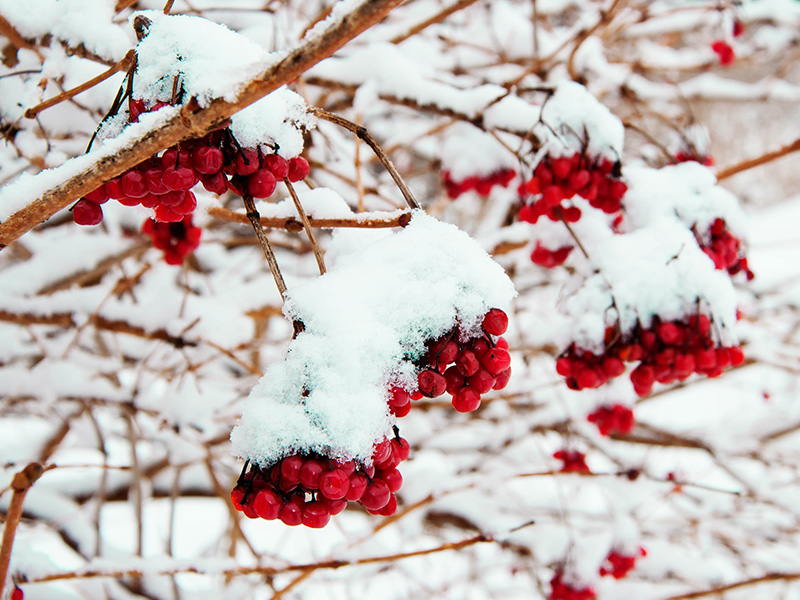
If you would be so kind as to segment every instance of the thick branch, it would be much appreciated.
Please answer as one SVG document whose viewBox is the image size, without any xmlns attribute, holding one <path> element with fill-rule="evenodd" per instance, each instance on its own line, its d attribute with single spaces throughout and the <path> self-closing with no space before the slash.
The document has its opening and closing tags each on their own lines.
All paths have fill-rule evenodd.
<svg viewBox="0 0 800 600">
<path fill-rule="evenodd" d="M 105 182 L 121 174 L 150 156 L 187 138 L 201 136 L 225 122 L 230 116 L 299 76 L 387 15 L 401 0 L 365 0 L 346 15 L 320 33 L 304 41 L 281 60 L 271 65 L 257 78 L 249 82 L 235 101 L 216 100 L 204 109 L 192 109 L 190 105 L 184 106 L 180 113 L 161 126 L 145 133 L 126 148 L 111 156 L 104 157 L 47 191 L 38 199 L 12 215 L 0 225 L 0 250 L 37 225 Z"/>
</svg>

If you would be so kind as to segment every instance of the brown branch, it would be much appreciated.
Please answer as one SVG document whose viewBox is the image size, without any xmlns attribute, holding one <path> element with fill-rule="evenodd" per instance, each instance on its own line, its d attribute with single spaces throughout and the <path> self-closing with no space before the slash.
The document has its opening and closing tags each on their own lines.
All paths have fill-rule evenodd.
<svg viewBox="0 0 800 600">
<path fill-rule="evenodd" d="M 407 33 L 396 37 L 390 41 L 394 44 L 398 44 L 419 33 L 430 26 L 441 22 L 451 15 L 475 3 L 478 0 L 459 0 L 456 3 L 444 9 L 438 13 L 411 28 Z"/>
<path fill-rule="evenodd" d="M 687 600 L 709 596 L 716 596 L 728 591 L 741 588 L 764 583 L 790 581 L 800 580 L 800 573 L 770 573 L 763 576 L 746 580 L 723 586 L 716 587 L 706 590 L 667 597 L 665 600 Z"/>
<path fill-rule="evenodd" d="M 415 209 L 421 208 L 419 204 L 392 162 L 388 156 L 370 134 L 366 128 L 350 121 L 340 116 L 317 107 L 313 107 L 308 110 L 316 116 L 346 129 L 352 132 L 360 139 L 369 145 L 385 168 L 389 173 L 400 190 L 410 208 Z"/>
<path fill-rule="evenodd" d="M 11 482 L 12 495 L 6 515 L 5 524 L 0 551 L 0 597 L 4 596 L 3 591 L 7 576 L 15 534 L 21 517 L 24 499 L 27 492 L 43 473 L 44 467 L 38 463 L 30 463 L 21 471 L 16 474 Z"/>
<path fill-rule="evenodd" d="M 303 226 L 312 248 L 321 275 L 326 274 L 326 269 L 322 253 L 306 213 L 293 186 L 287 176 L 284 182 L 291 196 L 302 222 Z"/>
<path fill-rule="evenodd" d="M 800 151 L 800 137 L 797 140 L 775 151 L 769 152 L 757 158 L 746 160 L 721 170 L 717 174 L 717 180 L 720 181 L 744 171 L 767 163 L 793 152 Z"/>
<path fill-rule="evenodd" d="M 183 107 L 180 112 L 165 123 L 142 134 L 125 148 L 111 155 L 98 157 L 96 161 L 45 192 L 40 197 L 10 216 L 0 224 L 0 250 L 34 227 L 79 198 L 165 148 L 172 146 L 184 139 L 201 136 L 221 125 L 232 115 L 283 85 L 297 78 L 313 66 L 336 51 L 353 38 L 385 17 L 401 0 L 365 0 L 350 12 L 318 34 L 304 41 L 281 60 L 268 66 L 260 76 L 246 84 L 236 100 L 231 102 L 217 99 L 204 109 L 190 103 Z"/>
<path fill-rule="evenodd" d="M 4 35 L 8 39 L 10 43 L 18 49 L 26 49 L 35 52 L 40 59 L 44 59 L 36 47 L 22 36 L 10 22 L 1 15 L 0 16 L 0 34 Z"/>
<path fill-rule="evenodd" d="M 64 101 L 68 100 L 104 81 L 120 71 L 128 70 L 135 56 L 135 51 L 131 48 L 124 58 L 99 75 L 69 90 L 64 91 L 53 97 L 25 111 L 25 117 L 30 118 L 34 118 L 41 112 Z"/>
<path fill-rule="evenodd" d="M 247 566 L 217 571 L 206 571 L 197 567 L 189 566 L 169 568 L 155 571 L 146 571 L 142 569 L 130 569 L 118 571 L 109 571 L 97 569 L 91 569 L 54 574 L 30 578 L 27 582 L 36 583 L 77 579 L 139 577 L 147 575 L 160 576 L 167 576 L 185 573 L 228 575 L 246 575 L 250 574 L 273 575 L 299 571 L 326 569 L 339 569 L 345 567 L 390 562 L 448 551 L 457 551 L 476 544 L 495 541 L 491 536 L 482 533 L 457 542 L 446 543 L 429 549 L 349 560 L 333 560 L 311 563 L 292 565 L 281 568 L 258 566 Z"/>
<path fill-rule="evenodd" d="M 407 225 L 411 216 L 409 212 L 404 212 L 397 216 L 385 219 L 359 219 L 355 218 L 319 219 L 312 217 L 308 218 L 310 226 L 316 228 L 380 228 L 403 227 Z M 260 221 L 263 227 L 267 228 L 282 229 L 296 233 L 303 229 L 303 225 L 294 218 L 272 217 L 261 217 Z M 209 216 L 222 220 L 245 224 L 250 222 L 245 214 L 219 207 L 212 207 L 208 209 Z"/>
</svg>

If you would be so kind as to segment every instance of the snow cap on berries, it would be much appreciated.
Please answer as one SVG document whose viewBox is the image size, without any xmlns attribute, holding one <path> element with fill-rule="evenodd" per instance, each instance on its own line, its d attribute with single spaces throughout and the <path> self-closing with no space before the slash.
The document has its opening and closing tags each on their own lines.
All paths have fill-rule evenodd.
<svg viewBox="0 0 800 600">
<path fill-rule="evenodd" d="M 426 340 L 436 339 L 458 325 L 462 331 L 479 333 L 484 315 L 493 307 L 506 309 L 516 292 L 509 278 L 475 241 L 454 226 L 441 222 L 417 210 L 408 226 L 396 233 L 381 231 L 337 231 L 328 254 L 329 270 L 326 275 L 288 290 L 285 310 L 289 317 L 303 321 L 306 330 L 291 342 L 285 362 L 271 365 L 246 402 L 241 421 L 232 434 L 234 453 L 265 466 L 292 452 L 315 453 L 370 463 L 374 443 L 390 434 L 394 420 L 386 406 L 390 381 L 412 383 L 415 369 L 407 358 L 422 357 L 427 351 Z"/>
</svg>

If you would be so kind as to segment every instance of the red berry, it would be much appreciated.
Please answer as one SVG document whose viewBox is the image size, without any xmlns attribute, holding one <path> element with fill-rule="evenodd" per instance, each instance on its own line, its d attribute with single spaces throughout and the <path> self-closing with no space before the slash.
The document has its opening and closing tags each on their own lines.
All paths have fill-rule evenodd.
<svg viewBox="0 0 800 600">
<path fill-rule="evenodd" d="M 367 487 L 359 502 L 368 510 L 379 510 L 385 506 L 390 500 L 391 492 L 386 482 L 380 479 L 374 479 Z"/>
<path fill-rule="evenodd" d="M 80 225 L 96 225 L 103 221 L 103 212 L 100 205 L 81 198 L 73 207 L 72 212 L 73 220 Z"/>
<path fill-rule="evenodd" d="M 147 194 L 148 190 L 144 174 L 142 172 L 135 170 L 131 170 L 122 175 L 120 182 L 120 190 L 125 197 L 130 198 L 140 198 Z"/>
<path fill-rule="evenodd" d="M 260 169 L 247 177 L 247 186 L 249 194 L 255 198 L 267 198 L 272 195 L 276 187 L 276 178 L 271 172 L 265 169 Z"/>
<path fill-rule="evenodd" d="M 202 146 L 191 154 L 192 165 L 198 173 L 206 175 L 212 175 L 218 173 L 222 170 L 224 159 L 222 152 L 219 148 L 207 146 Z"/>
<path fill-rule="evenodd" d="M 302 511 L 302 524 L 310 528 L 321 528 L 328 524 L 331 515 L 329 505 L 325 502 L 317 501 L 305 504 Z"/>
<path fill-rule="evenodd" d="M 269 489 L 263 489 L 255 495 L 252 502 L 254 510 L 259 517 L 266 520 L 273 520 L 277 518 L 282 506 L 282 500 L 275 492 Z"/>
<path fill-rule="evenodd" d="M 477 372 L 480 367 L 478 359 L 472 351 L 463 349 L 456 360 L 456 367 L 462 376 L 467 377 L 472 375 Z"/>
<path fill-rule="evenodd" d="M 287 160 L 278 154 L 269 154 L 264 158 L 265 167 L 269 169 L 277 180 L 283 180 L 289 173 L 289 164 Z"/>
<path fill-rule="evenodd" d="M 203 186 L 208 191 L 220 195 L 224 194 L 228 189 L 228 181 L 224 173 L 220 172 L 213 175 L 201 175 L 200 180 Z"/>
<path fill-rule="evenodd" d="M 511 375 L 511 368 L 508 368 L 497 376 L 496 380 L 492 388 L 494 390 L 500 390 L 504 389 L 507 385 L 510 379 Z"/>
<path fill-rule="evenodd" d="M 24 594 L 22 589 L 16 586 L 15 586 L 10 595 L 10 600 L 23 600 L 24 598 Z"/>
<path fill-rule="evenodd" d="M 455 410 L 463 413 L 475 411 L 480 406 L 481 400 L 481 395 L 473 388 L 469 386 L 464 386 L 456 392 L 452 400 L 452 404 Z"/>
<path fill-rule="evenodd" d="M 307 490 L 314 490 L 318 488 L 321 476 L 326 470 L 325 466 L 321 461 L 314 459 L 307 459 L 304 463 L 299 472 L 300 484 Z"/>
<path fill-rule="evenodd" d="M 427 369 L 420 372 L 417 379 L 418 379 L 419 390 L 426 396 L 431 398 L 439 396 L 446 391 L 447 383 L 443 375 L 438 372 L 431 369 Z"/>
<path fill-rule="evenodd" d="M 488 351 L 480 357 L 480 361 L 493 377 L 504 371 L 510 367 L 511 359 L 509 352 L 504 349 L 495 347 Z"/>
<path fill-rule="evenodd" d="M 102 185 L 91 192 L 87 193 L 84 197 L 87 201 L 97 204 L 102 204 L 108 201 L 109 197 L 103 185 Z"/>
<path fill-rule="evenodd" d="M 489 371 L 484 368 L 481 368 L 474 374 L 466 379 L 468 385 L 472 388 L 479 394 L 484 394 L 491 390 L 497 380 Z"/>
<path fill-rule="evenodd" d="M 250 149 L 246 149 L 241 153 L 237 153 L 234 163 L 236 174 L 243 176 L 246 176 L 256 172 L 260 167 L 257 151 Z"/>
<path fill-rule="evenodd" d="M 403 480 L 401 473 L 396 469 L 393 469 L 376 473 L 376 476 L 386 482 L 387 485 L 392 493 L 396 492 L 401 488 Z"/>
<path fill-rule="evenodd" d="M 187 167 L 181 166 L 176 169 L 170 165 L 164 170 L 162 178 L 167 189 L 175 191 L 185 191 L 191 189 L 198 180 L 196 175 L 193 170 Z"/>
<path fill-rule="evenodd" d="M 349 479 L 349 487 L 344 498 L 349 501 L 359 501 L 362 497 L 368 485 L 368 479 L 364 474 L 358 473 L 353 473 Z"/>
<path fill-rule="evenodd" d="M 287 501 L 279 511 L 278 518 L 285 524 L 291 526 L 299 526 L 303 521 L 303 516 L 304 500 L 296 496 L 294 496 Z"/>
<path fill-rule="evenodd" d="M 324 497 L 333 500 L 338 500 L 344 498 L 349 488 L 349 477 L 343 470 L 335 469 L 322 474 L 319 478 L 319 489 Z"/>
<path fill-rule="evenodd" d="M 307 177 L 310 172 L 310 166 L 304 157 L 296 157 L 289 160 L 288 163 L 289 170 L 287 176 L 290 182 L 297 182 Z"/>
<path fill-rule="evenodd" d="M 484 317 L 482 324 L 483 328 L 488 334 L 497 336 L 502 335 L 506 332 L 508 325 L 508 317 L 506 313 L 500 309 L 496 308 L 491 308 Z"/>
</svg>

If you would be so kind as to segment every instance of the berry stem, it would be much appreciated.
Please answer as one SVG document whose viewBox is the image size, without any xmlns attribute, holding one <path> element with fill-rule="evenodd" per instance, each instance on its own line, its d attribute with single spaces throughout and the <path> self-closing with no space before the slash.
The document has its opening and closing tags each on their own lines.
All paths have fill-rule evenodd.
<svg viewBox="0 0 800 600">
<path fill-rule="evenodd" d="M 260 215 L 255 206 L 252 195 L 247 194 L 242 197 L 247 211 L 246 215 L 252 226 L 263 251 L 266 260 L 269 266 L 281 297 L 285 299 L 285 293 L 287 288 L 273 251 L 266 236 L 264 229 L 261 224 Z M 305 329 L 301 321 L 293 321 L 294 333 L 295 337 Z"/>
<path fill-rule="evenodd" d="M 560 208 L 561 207 L 556 207 L 555 210 L 558 214 L 559 218 L 566 228 L 570 235 L 576 243 L 579 248 L 585 257 L 590 261 L 590 256 L 577 235 L 569 223 L 564 217 L 563 213 Z"/>
<path fill-rule="evenodd" d="M 367 143 L 374 152 L 384 167 L 391 176 L 400 190 L 408 205 L 413 209 L 419 209 L 421 207 L 404 181 L 389 157 L 371 135 L 366 128 L 335 114 L 318 107 L 310 107 L 309 112 L 318 117 L 340 126 L 352 132 L 360 139 Z"/>
<path fill-rule="evenodd" d="M 16 532 L 22 513 L 24 499 L 27 492 L 33 484 L 37 481 L 44 471 L 44 467 L 38 463 L 30 463 L 21 471 L 16 474 L 11 482 L 12 496 L 6 514 L 5 524 L 0 551 L 0 597 L 3 597 L 3 590 L 7 577 L 12 548 Z"/>
<path fill-rule="evenodd" d="M 741 172 L 761 165 L 796 151 L 800 151 L 800 137 L 797 140 L 779 149 L 762 155 L 756 158 L 743 161 L 725 169 L 718 171 L 716 175 L 718 182 Z"/>
<path fill-rule="evenodd" d="M 313 251 L 317 262 L 320 274 L 323 275 L 326 273 L 326 269 L 322 253 L 306 213 L 295 190 L 287 176 L 283 181 L 289 191 L 296 208 Z"/>
</svg>

